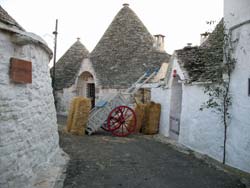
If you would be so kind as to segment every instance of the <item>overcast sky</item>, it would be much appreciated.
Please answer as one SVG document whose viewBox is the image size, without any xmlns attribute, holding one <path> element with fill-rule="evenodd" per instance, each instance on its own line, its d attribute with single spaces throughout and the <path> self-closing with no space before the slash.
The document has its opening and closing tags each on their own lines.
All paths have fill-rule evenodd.
<svg viewBox="0 0 250 188">
<path fill-rule="evenodd" d="M 200 34 L 215 27 L 206 24 L 206 21 L 214 20 L 218 22 L 223 17 L 223 0 L 69 0 L 0 0 L 1 6 L 21 25 L 29 32 L 34 32 L 46 40 L 51 49 L 53 49 L 53 37 L 52 33 L 55 27 L 55 19 L 59 19 L 58 33 L 58 44 L 57 59 L 75 42 L 77 37 L 80 37 L 82 42 L 90 52 L 93 49 L 115 16 L 122 7 L 122 3 L 129 3 L 131 8 L 140 18 L 151 34 L 162 34 L 166 36 L 165 41 L 165 48 L 167 52 L 171 54 L 175 49 L 179 49 L 183 47 L 188 43 L 192 43 L 194 45 L 198 45 L 200 41 Z"/>
</svg>

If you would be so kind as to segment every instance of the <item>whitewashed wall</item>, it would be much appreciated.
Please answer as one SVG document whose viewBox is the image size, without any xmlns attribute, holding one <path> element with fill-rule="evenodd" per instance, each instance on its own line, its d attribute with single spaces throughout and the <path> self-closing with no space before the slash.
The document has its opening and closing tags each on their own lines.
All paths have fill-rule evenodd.
<svg viewBox="0 0 250 188">
<path fill-rule="evenodd" d="M 200 109 L 203 103 L 207 101 L 207 97 L 204 93 L 204 87 L 201 85 L 192 85 L 182 84 L 183 93 L 182 96 L 182 105 L 180 129 L 180 133 L 179 137 L 178 142 L 186 146 L 191 149 L 214 158 L 220 161 L 222 160 L 223 142 L 223 126 L 220 122 L 219 115 L 213 112 L 209 109 L 205 109 L 201 112 Z M 161 134 L 167 137 L 169 136 L 169 121 L 171 97 L 172 83 L 173 77 L 172 72 L 167 85 L 168 89 L 158 88 L 151 88 L 151 100 L 160 103 L 162 106 L 162 110 L 160 124 L 160 134 Z M 180 81 L 184 83 L 185 77 L 175 57 L 172 57 L 172 70 L 176 70 L 181 80 Z"/>
<path fill-rule="evenodd" d="M 170 111 L 171 93 L 171 89 L 173 76 L 173 72 L 171 72 L 169 79 L 166 84 L 166 86 L 158 88 L 151 87 L 151 100 L 155 102 L 160 103 L 162 108 L 161 111 L 160 123 L 159 128 L 159 133 L 167 137 L 169 136 L 169 128 L 170 117 L 169 119 L 170 113 L 169 115 Z M 173 54 L 170 61 L 171 65 L 168 66 L 168 68 L 171 68 L 171 71 L 175 69 L 182 80 L 185 80 L 184 75 L 178 63 L 177 64 L 177 59 L 175 54 Z"/>
<path fill-rule="evenodd" d="M 232 120 L 228 129 L 228 138 L 229 136 L 227 147 L 227 158 L 226 160 L 227 164 L 231 165 L 245 171 L 250 172 L 250 96 L 248 96 L 248 80 L 250 77 L 250 0 L 225 0 L 224 13 L 224 17 L 227 29 L 231 29 L 239 24 L 243 24 L 238 27 L 232 30 L 232 41 L 235 41 L 233 46 L 235 49 L 234 56 L 237 61 L 235 69 L 232 75 L 231 82 L 232 104 Z"/>
<path fill-rule="evenodd" d="M 98 86 L 99 83 L 96 77 L 96 74 L 93 67 L 92 63 L 89 58 L 84 58 L 86 59 L 82 59 L 84 60 L 82 61 L 80 69 L 77 76 L 76 82 L 76 84 L 78 80 L 77 80 L 80 75 L 84 72 L 86 71 L 92 74 L 95 81 Z"/>
<path fill-rule="evenodd" d="M 220 116 L 216 113 L 211 111 L 211 109 L 204 109 L 202 112 L 200 109 L 203 103 L 207 101 L 207 97 L 204 93 L 204 87 L 201 85 L 184 85 L 183 90 L 181 121 L 179 140 L 179 142 L 188 147 L 203 154 L 205 154 L 216 159 L 220 161 L 222 160 L 223 148 L 223 126 L 221 123 Z"/>
<path fill-rule="evenodd" d="M 70 104 L 73 98 L 77 96 L 76 89 L 76 84 L 75 84 L 71 86 L 71 87 L 56 91 L 56 96 L 55 96 L 57 103 L 56 102 L 57 110 L 57 114 L 66 116 L 68 113 L 69 107 L 70 109 Z"/>
<path fill-rule="evenodd" d="M 120 89 L 100 89 L 98 96 L 98 99 L 101 99 L 106 97 L 110 95 L 111 94 L 117 94 L 119 92 L 125 91 L 123 89 L 119 90 Z"/>
<path fill-rule="evenodd" d="M 58 142 L 58 136 L 55 110 L 48 64 L 50 59 L 48 51 L 42 48 L 43 40 L 37 41 L 33 38 L 28 36 L 23 32 L 18 36 L 11 32 L 0 30 L 0 114 L 0 188 L 17 188 L 24 187 L 26 188 L 33 187 L 33 183 L 42 166 L 45 165 L 56 156 L 60 150 Z M 10 58 L 12 57 L 27 60 L 32 62 L 32 84 L 16 84 L 11 82 L 9 76 Z"/>
<path fill-rule="evenodd" d="M 236 0 L 238 1 L 232 0 L 224 0 L 224 18 L 226 22 L 227 26 L 227 28 L 229 28 L 243 22 L 247 20 L 249 20 L 249 16 L 250 4 L 249 0 Z"/>
<path fill-rule="evenodd" d="M 180 82 L 183 82 L 182 85 L 183 92 L 182 97 L 182 109 L 181 113 L 180 134 L 178 140 L 178 142 L 186 146 L 191 149 L 196 151 L 207 155 L 216 159 L 220 161 L 222 160 L 223 142 L 223 126 L 220 122 L 219 115 L 211 111 L 211 109 L 205 109 L 201 112 L 200 109 L 202 104 L 207 101 L 207 97 L 204 93 L 204 86 L 200 85 L 189 85 L 184 83 L 187 78 L 187 74 L 181 69 L 178 63 L 177 58 L 175 54 L 172 55 L 170 69 L 171 67 L 171 73 L 168 81 L 166 85 L 167 89 L 157 88 L 152 88 L 152 100 L 158 102 L 163 106 L 163 110 L 161 115 L 160 128 L 160 134 L 169 137 L 169 119 L 171 96 L 172 85 L 173 75 L 173 70 L 176 70 L 180 78 Z"/>
<path fill-rule="evenodd" d="M 160 118 L 159 133 L 167 137 L 169 136 L 169 116 L 170 100 L 169 89 L 159 88 L 152 88 L 151 91 L 151 101 L 162 104 L 161 105 L 161 114 Z"/>
<path fill-rule="evenodd" d="M 228 128 L 226 152 L 226 163 L 231 166 L 235 167 L 247 172 L 250 172 L 250 102 L 250 96 L 248 96 L 248 78 L 250 78 L 250 24 L 246 24 L 237 29 L 232 32 L 232 41 L 239 41 L 234 43 L 235 51 L 234 55 L 237 60 L 236 68 L 233 73 L 231 82 L 232 106 L 231 110 L 232 118 Z M 219 115 L 213 112 L 209 109 L 199 110 L 203 102 L 207 102 L 207 97 L 203 91 L 205 86 L 196 84 L 183 84 L 182 106 L 180 132 L 178 142 L 196 151 L 209 156 L 219 161 L 222 161 L 223 149 L 224 128 Z M 152 89 L 152 100 L 159 102 L 164 106 L 171 101 L 167 102 L 164 100 L 171 100 L 170 92 L 171 93 L 172 74 L 167 85 L 170 88 L 164 93 L 162 89 Z M 160 126 L 163 131 L 159 132 L 165 136 L 169 136 L 169 109 L 165 113 L 161 114 L 164 121 L 162 121 Z M 176 69 L 182 80 L 185 79 L 183 72 L 179 66 L 176 59 L 173 54 L 172 63 L 172 70 Z M 238 11 L 242 9 L 245 13 L 243 6 Z M 237 23 L 235 21 L 230 23 Z M 245 7 L 249 7 L 247 4 Z M 245 1 L 248 5 L 249 3 Z"/>
</svg>

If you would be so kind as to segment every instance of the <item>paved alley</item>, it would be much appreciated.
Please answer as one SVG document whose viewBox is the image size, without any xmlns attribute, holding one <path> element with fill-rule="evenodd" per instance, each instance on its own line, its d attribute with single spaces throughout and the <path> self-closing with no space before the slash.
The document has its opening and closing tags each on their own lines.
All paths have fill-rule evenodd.
<svg viewBox="0 0 250 188">
<path fill-rule="evenodd" d="M 208 165 L 190 155 L 178 152 L 168 145 L 156 141 L 150 136 L 134 135 L 124 138 L 114 137 L 108 133 L 101 132 L 91 136 L 74 136 L 64 133 L 60 133 L 60 144 L 64 151 L 68 153 L 71 159 L 68 166 L 66 178 L 64 182 L 64 188 L 117 188 L 121 187 L 130 188 L 241 188 L 245 187 L 240 182 L 238 178 L 231 176 Z"/>
</svg>

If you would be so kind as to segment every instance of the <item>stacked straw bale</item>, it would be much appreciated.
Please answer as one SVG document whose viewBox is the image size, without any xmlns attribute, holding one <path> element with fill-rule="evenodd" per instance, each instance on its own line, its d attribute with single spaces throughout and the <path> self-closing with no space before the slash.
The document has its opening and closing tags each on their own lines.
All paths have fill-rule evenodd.
<svg viewBox="0 0 250 188">
<path fill-rule="evenodd" d="M 76 135 L 84 135 L 85 133 L 85 129 L 87 125 L 88 120 L 90 111 L 91 109 L 91 100 L 87 98 L 81 97 L 75 97 L 72 101 L 71 103 L 67 121 L 67 125 L 66 130 L 67 132 Z"/>
<path fill-rule="evenodd" d="M 161 110 L 161 105 L 157 103 L 151 102 L 146 104 L 144 114 L 144 120 L 142 128 L 142 133 L 147 134 L 154 134 L 158 133 L 159 127 L 160 116 Z"/>
<path fill-rule="evenodd" d="M 143 124 L 144 118 L 144 116 L 146 104 L 138 103 L 135 108 L 136 120 L 136 127 L 135 132 L 138 132 L 136 133 L 140 132 Z"/>
</svg>

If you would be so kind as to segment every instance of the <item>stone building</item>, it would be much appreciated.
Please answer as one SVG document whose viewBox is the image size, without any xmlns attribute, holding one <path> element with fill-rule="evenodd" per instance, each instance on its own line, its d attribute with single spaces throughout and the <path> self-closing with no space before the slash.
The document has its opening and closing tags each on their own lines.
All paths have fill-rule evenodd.
<svg viewBox="0 0 250 188">
<path fill-rule="evenodd" d="M 89 53 L 85 46 L 80 42 L 79 38 L 67 51 L 58 61 L 56 64 L 55 79 L 55 96 L 57 109 L 59 113 L 65 114 L 68 110 L 68 106 L 72 98 L 85 92 L 83 91 L 87 86 L 88 80 L 93 80 L 93 75 L 95 75 L 91 64 L 87 58 Z M 86 80 L 87 82 L 83 83 L 81 88 L 78 89 L 78 81 L 80 85 L 82 80 Z M 78 76 L 80 69 L 84 69 L 85 73 Z M 53 67 L 50 72 L 53 73 Z M 85 62 L 84 64 L 82 63 L 83 59 Z M 90 75 L 90 78 L 87 77 Z"/>
<path fill-rule="evenodd" d="M 32 33 L 27 33 L 0 5 L 0 70 L 1 74 L 0 79 L 0 188 L 38 187 L 34 185 L 39 183 L 44 172 L 48 174 L 52 171 L 51 179 L 57 176 L 60 170 L 60 165 L 55 163 L 54 160 L 61 161 L 61 165 L 66 162 L 61 157 L 62 152 L 60 148 L 59 149 L 56 116 L 49 72 L 48 64 L 53 54 L 44 41 L 38 36 Z"/>
<path fill-rule="evenodd" d="M 201 134 L 199 130 L 204 130 L 204 128 L 200 122 L 202 119 L 204 126 L 207 126 L 206 119 L 216 122 L 217 117 L 213 113 L 211 116 L 210 112 L 204 113 L 199 110 L 202 104 L 206 101 L 206 97 L 204 94 L 204 87 L 206 83 L 216 82 L 218 77 L 222 78 L 222 73 L 217 71 L 218 66 L 222 65 L 223 59 L 223 23 L 222 21 L 217 26 L 213 32 L 201 46 L 197 47 L 188 46 L 180 50 L 176 50 L 171 57 L 167 72 L 164 86 L 160 88 L 152 88 L 152 101 L 159 102 L 162 104 L 162 113 L 160 127 L 160 133 L 166 136 L 179 141 L 184 144 L 183 141 L 183 137 L 187 136 L 191 138 L 190 134 L 197 134 L 193 140 L 197 144 L 203 145 L 202 144 L 206 143 L 212 147 L 217 147 L 210 143 L 214 141 L 215 139 L 208 141 L 204 139 L 204 135 Z M 208 131 L 205 132 L 208 136 L 210 131 L 215 132 L 210 126 Z M 200 148 L 208 149 L 207 147 L 201 146 Z M 204 140 L 197 141 L 198 137 Z M 216 120 L 211 120 L 213 116 Z M 189 132 L 183 133 L 184 130 Z M 213 126 L 217 126 L 215 122 Z M 183 128 L 188 127 L 188 130 Z"/>
<path fill-rule="evenodd" d="M 228 136 L 231 138 L 228 142 L 228 148 L 229 152 L 227 162 L 231 165 L 244 170 L 250 173 L 250 114 L 249 116 L 250 108 L 250 10 L 250 0 L 241 0 L 237 1 L 229 0 L 224 0 L 224 16 L 226 31 L 232 43 L 233 52 L 232 54 L 236 61 L 235 68 L 232 74 L 231 78 L 230 87 L 230 91 L 232 95 L 232 107 L 231 112 L 232 116 L 231 121 L 228 132 Z"/>
<path fill-rule="evenodd" d="M 160 128 L 160 133 L 167 137 L 175 140 L 191 149 L 211 157 L 219 161 L 223 160 L 224 128 L 220 113 L 215 113 L 213 108 L 203 109 L 201 112 L 200 108 L 208 101 L 209 97 L 204 91 L 207 86 L 220 83 L 224 79 L 221 67 L 225 65 L 223 48 L 225 43 L 224 38 L 225 28 L 224 23 L 222 20 L 205 41 L 198 47 L 188 46 L 180 50 L 176 50 L 172 56 L 169 64 L 164 87 L 151 89 L 151 100 L 161 103 L 162 109 Z M 249 105 L 249 88 L 248 84 L 249 74 L 249 68 L 247 68 L 249 57 L 248 53 L 241 53 L 239 48 L 237 53 L 233 52 L 237 60 L 231 79 L 229 92 L 232 97 L 232 104 L 229 112 L 231 116 L 227 130 L 226 155 L 226 164 L 238 168 L 250 173 L 250 144 L 249 130 L 250 126 Z M 239 40 L 245 45 L 245 49 L 249 49 L 249 44 L 242 41 L 248 41 L 244 31 L 239 30 L 236 36 L 245 37 L 245 40 Z M 241 47 L 238 43 L 236 49 Z M 232 41 L 238 41 L 234 39 Z"/>
<path fill-rule="evenodd" d="M 56 93 L 55 98 L 57 102 L 57 112 L 60 114 L 66 114 L 72 97 L 79 95 L 90 97 L 94 104 L 96 100 L 110 93 L 113 93 L 124 90 L 129 87 L 147 70 L 153 70 L 160 67 L 163 62 L 168 63 L 169 58 L 170 56 L 164 51 L 164 35 L 158 35 L 152 36 L 137 15 L 130 9 L 128 4 L 124 4 L 122 9 L 118 13 L 92 52 L 88 54 L 86 48 L 78 41 L 68 50 L 56 64 L 56 73 L 55 77 L 56 87 Z M 69 51 L 73 54 L 78 54 L 79 59 L 72 57 Z"/>
</svg>

